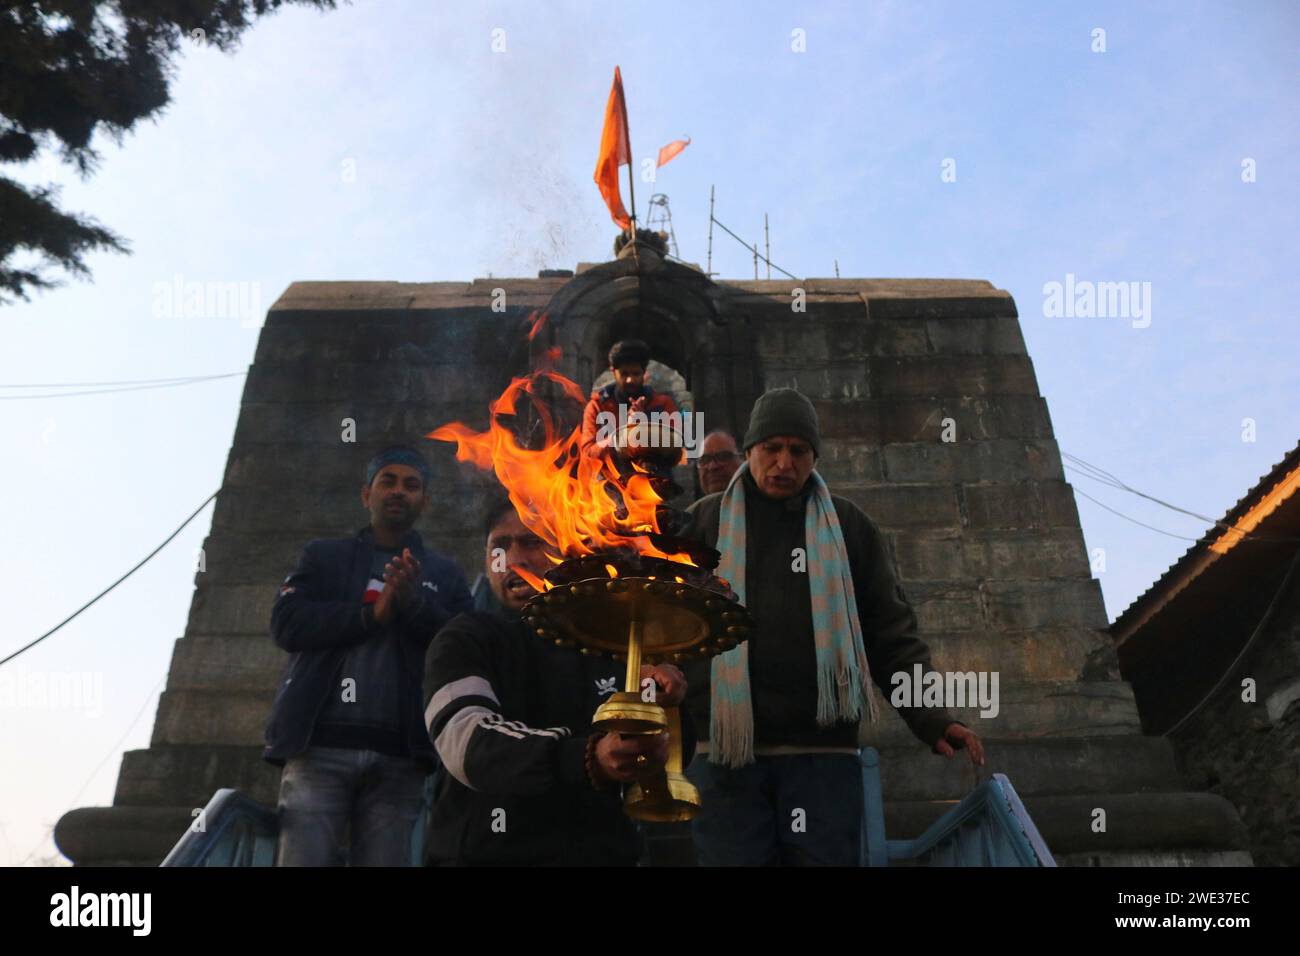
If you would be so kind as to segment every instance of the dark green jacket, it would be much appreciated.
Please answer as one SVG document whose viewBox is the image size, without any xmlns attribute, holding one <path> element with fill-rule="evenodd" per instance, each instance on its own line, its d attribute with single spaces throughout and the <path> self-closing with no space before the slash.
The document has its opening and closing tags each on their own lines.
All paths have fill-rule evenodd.
<svg viewBox="0 0 1300 956">
<path fill-rule="evenodd" d="M 857 746 L 857 725 L 843 722 L 822 729 L 816 722 L 818 692 L 808 573 L 794 569 L 794 548 L 804 548 L 805 507 L 812 483 L 791 499 L 777 501 L 762 494 L 747 471 L 740 479 L 745 482 L 747 550 L 744 594 L 756 625 L 749 640 L 749 673 L 754 713 L 756 746 Z M 916 634 L 918 620 L 895 575 L 881 532 L 857 504 L 832 494 L 850 562 L 865 649 L 872 677 L 888 701 L 892 688 L 890 676 L 900 671 L 912 674 L 913 664 L 920 663 L 925 671 L 932 670 L 928 647 Z M 914 734 L 933 749 L 948 724 L 958 722 L 950 712 L 937 708 L 908 708 L 897 709 Z M 686 533 L 711 547 L 717 547 L 722 493 L 714 493 L 695 502 L 689 510 L 694 520 Z M 703 738 L 709 726 L 709 661 L 688 665 L 688 705 Z"/>
</svg>

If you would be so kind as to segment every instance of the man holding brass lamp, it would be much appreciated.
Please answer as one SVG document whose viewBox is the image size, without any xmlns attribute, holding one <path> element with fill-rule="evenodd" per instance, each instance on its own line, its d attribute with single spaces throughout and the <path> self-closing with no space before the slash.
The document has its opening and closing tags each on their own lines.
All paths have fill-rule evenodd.
<svg viewBox="0 0 1300 956">
<path fill-rule="evenodd" d="M 551 567 L 545 543 L 524 525 L 505 496 L 490 502 L 485 512 L 485 576 L 490 588 L 479 608 L 450 622 L 435 639 L 426 658 L 425 717 L 429 735 L 444 765 L 426 843 L 426 863 L 433 865 L 634 865 L 641 854 L 641 837 L 623 810 L 620 787 L 667 764 L 670 748 L 665 734 L 633 735 L 591 732 L 592 716 L 603 699 L 620 688 L 621 666 L 612 660 L 583 655 L 541 640 L 519 615 L 535 591 L 518 569 L 540 578 Z M 655 681 L 657 703 L 673 707 L 684 699 L 686 684 L 682 673 L 670 664 L 641 668 L 641 676 Z M 687 757 L 694 751 L 690 721 L 683 721 Z"/>
</svg>

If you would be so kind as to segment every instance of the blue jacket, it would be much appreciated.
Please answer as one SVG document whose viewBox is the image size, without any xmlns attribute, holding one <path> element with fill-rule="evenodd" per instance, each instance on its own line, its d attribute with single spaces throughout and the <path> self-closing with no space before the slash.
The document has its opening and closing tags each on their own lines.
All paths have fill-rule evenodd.
<svg viewBox="0 0 1300 956">
<path fill-rule="evenodd" d="M 366 628 L 362 601 L 370 576 L 374 536 L 368 526 L 350 538 L 312 540 L 305 548 L 297 569 L 285 579 L 272 609 L 271 631 L 275 644 L 292 655 L 283 672 L 266 728 L 263 758 L 278 765 L 307 748 L 319 712 L 332 690 L 337 672 L 350 647 L 365 641 L 375 632 Z M 420 535 L 412 530 L 402 543 L 419 561 L 424 579 L 418 607 L 412 612 L 399 612 L 398 622 L 402 637 L 402 694 L 407 712 L 408 746 L 412 757 L 433 761 L 436 757 L 425 728 L 421 703 L 425 653 L 434 635 L 450 619 L 471 608 L 472 602 L 463 572 L 454 561 L 424 547 Z"/>
</svg>

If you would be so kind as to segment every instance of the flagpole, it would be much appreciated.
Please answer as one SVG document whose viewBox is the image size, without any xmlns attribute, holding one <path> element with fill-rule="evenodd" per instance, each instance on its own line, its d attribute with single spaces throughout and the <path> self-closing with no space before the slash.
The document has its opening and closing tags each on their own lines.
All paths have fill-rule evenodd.
<svg viewBox="0 0 1300 956">
<path fill-rule="evenodd" d="M 633 248 L 633 255 L 639 266 L 639 255 L 636 246 L 637 230 L 635 202 L 634 179 L 633 173 L 635 162 L 630 137 L 630 131 L 625 89 L 623 95 L 624 102 L 623 106 L 624 134 L 628 152 L 629 186 L 631 233 L 631 240 Z"/>
</svg>

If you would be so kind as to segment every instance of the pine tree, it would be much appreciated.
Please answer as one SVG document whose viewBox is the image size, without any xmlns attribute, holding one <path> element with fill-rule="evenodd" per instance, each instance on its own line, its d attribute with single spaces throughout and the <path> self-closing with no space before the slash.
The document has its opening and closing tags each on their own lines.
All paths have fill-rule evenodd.
<svg viewBox="0 0 1300 956">
<path fill-rule="evenodd" d="M 91 145 L 95 132 L 105 133 L 118 144 L 139 120 L 156 117 L 168 103 L 173 62 L 184 39 L 230 52 L 255 19 L 290 3 L 333 9 L 335 0 L 7 0 L 0 8 L 0 166 L 33 161 L 43 149 L 57 148 L 61 158 L 84 176 L 92 175 L 100 157 Z M 59 284 L 50 271 L 89 277 L 85 256 L 95 250 L 128 252 L 127 241 L 90 217 L 58 208 L 58 189 L 21 183 L 0 172 L 0 303 L 29 298 L 29 291 L 47 289 Z"/>
</svg>

